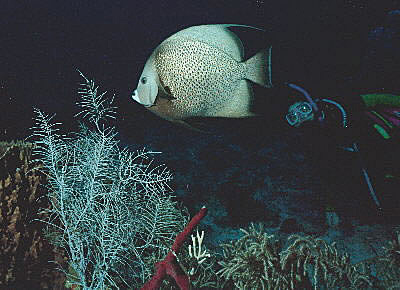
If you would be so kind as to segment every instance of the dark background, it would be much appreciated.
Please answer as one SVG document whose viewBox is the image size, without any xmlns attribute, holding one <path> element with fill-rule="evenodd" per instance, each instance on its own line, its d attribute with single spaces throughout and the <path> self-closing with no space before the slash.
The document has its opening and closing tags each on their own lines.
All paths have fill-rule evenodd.
<svg viewBox="0 0 400 290">
<path fill-rule="evenodd" d="M 362 251 L 366 239 L 374 235 L 380 248 L 383 244 L 384 237 L 374 228 L 360 230 L 354 226 L 356 232 L 366 234 L 362 237 L 349 235 L 354 215 L 375 223 L 374 204 L 360 172 L 360 165 L 343 151 L 331 150 L 335 145 L 319 142 L 320 136 L 310 129 L 307 133 L 273 128 L 270 123 L 229 119 L 227 125 L 217 134 L 204 135 L 182 129 L 156 117 L 129 98 L 136 86 L 144 64 L 156 46 L 174 32 L 193 25 L 217 23 L 238 23 L 264 28 L 273 47 L 273 76 L 282 81 L 290 81 L 305 87 L 315 96 L 348 95 L 372 92 L 384 92 L 400 94 L 400 16 L 394 12 L 400 8 L 400 0 L 227 0 L 145 1 L 85 0 L 0 0 L 0 141 L 22 139 L 31 134 L 29 128 L 33 126 L 33 107 L 39 108 L 48 114 L 56 113 L 55 121 L 63 122 L 65 131 L 76 130 L 77 96 L 78 83 L 82 82 L 78 69 L 111 95 L 115 93 L 115 105 L 118 109 L 117 125 L 123 145 L 164 152 L 157 156 L 156 164 L 165 163 L 175 176 L 170 188 L 192 215 L 204 204 L 210 210 L 202 223 L 207 233 L 207 243 L 215 245 L 238 237 L 237 227 L 247 226 L 249 222 L 262 221 L 270 229 L 289 234 L 303 231 L 309 234 L 325 236 L 332 242 L 338 231 L 327 231 L 324 211 L 333 199 L 345 231 L 343 242 L 356 262 L 369 256 Z M 26 263 L 18 273 L 17 282 L 24 283 L 27 276 L 25 268 L 46 271 L 50 257 L 44 256 L 39 264 Z M 385 198 L 388 194 L 377 187 L 378 198 Z M 21 209 L 33 211 L 36 207 L 21 205 Z M 276 115 L 284 117 L 287 107 Z M 389 216 L 391 224 L 399 222 Z M 398 211 L 398 199 L 393 205 Z M 22 193 L 17 201 L 24 200 Z"/>
<path fill-rule="evenodd" d="M 55 0 L 17 1 L 1 0 L 0 16 L 0 140 L 22 139 L 29 135 L 28 128 L 32 126 L 33 106 L 38 107 L 48 113 L 57 113 L 57 120 L 64 120 L 68 125 L 77 109 L 73 106 L 77 99 L 76 89 L 81 79 L 76 69 L 82 71 L 87 77 L 95 80 L 103 89 L 116 94 L 116 104 L 119 108 L 120 121 L 134 125 L 147 113 L 130 99 L 130 94 L 135 87 L 145 61 L 154 48 L 169 35 L 188 26 L 210 23 L 231 23 L 248 24 L 266 29 L 273 44 L 273 55 L 280 66 L 274 68 L 282 73 L 282 77 L 312 87 L 313 92 L 333 92 L 348 83 L 362 91 L 381 90 L 396 91 L 397 74 L 389 71 L 378 72 L 383 82 L 372 82 L 365 77 L 365 60 L 374 46 L 374 29 L 385 26 L 388 12 L 400 7 L 400 1 L 390 0 L 335 0 L 271 1 L 253 0 L 231 1 L 153 1 L 59 1 Z M 393 59 L 389 59 L 389 63 L 394 64 Z M 364 78 L 359 75 L 364 70 Z"/>
</svg>

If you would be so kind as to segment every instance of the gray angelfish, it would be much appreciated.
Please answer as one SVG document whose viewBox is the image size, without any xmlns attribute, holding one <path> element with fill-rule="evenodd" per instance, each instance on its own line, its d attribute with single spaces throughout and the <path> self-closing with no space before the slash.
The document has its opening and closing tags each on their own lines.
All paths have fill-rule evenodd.
<svg viewBox="0 0 400 290">
<path fill-rule="evenodd" d="M 184 120 L 195 117 L 219 117 L 240 118 L 254 116 L 252 105 L 254 94 L 252 88 L 253 83 L 268 88 L 272 88 L 271 73 L 271 46 L 262 49 L 249 58 L 245 59 L 244 45 L 237 35 L 229 28 L 240 27 L 251 30 L 262 30 L 251 26 L 227 24 L 195 26 L 179 31 L 166 39 L 155 49 L 147 61 L 140 77 L 138 85 L 132 96 L 134 100 L 162 118 L 187 125 Z"/>
</svg>

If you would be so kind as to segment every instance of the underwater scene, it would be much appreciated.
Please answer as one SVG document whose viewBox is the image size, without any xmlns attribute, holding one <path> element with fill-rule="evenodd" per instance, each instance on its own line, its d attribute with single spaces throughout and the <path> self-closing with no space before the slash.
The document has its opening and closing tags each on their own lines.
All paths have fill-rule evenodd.
<svg viewBox="0 0 400 290">
<path fill-rule="evenodd" d="M 4 0 L 1 7 L 0 65 L 0 290 L 76 289 L 400 289 L 400 0 L 282 1 L 252 0 L 230 1 L 108 1 Z"/>
</svg>

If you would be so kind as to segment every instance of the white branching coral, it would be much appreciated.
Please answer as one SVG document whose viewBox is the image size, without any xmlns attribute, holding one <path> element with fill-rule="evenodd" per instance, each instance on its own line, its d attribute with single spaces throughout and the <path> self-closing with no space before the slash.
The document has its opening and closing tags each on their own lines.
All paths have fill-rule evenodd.
<svg viewBox="0 0 400 290">
<path fill-rule="evenodd" d="M 203 262 L 207 259 L 205 258 L 210 257 L 210 255 L 205 248 L 203 252 L 202 251 L 202 243 L 204 236 L 204 231 L 201 232 L 201 236 L 198 231 L 197 229 L 196 237 L 193 235 L 191 235 L 192 243 L 192 245 L 189 245 L 188 248 L 189 252 L 189 256 L 192 258 L 193 257 L 197 260 L 198 264 L 204 263 Z M 196 248 L 196 240 L 197 242 L 197 251 Z"/>
</svg>

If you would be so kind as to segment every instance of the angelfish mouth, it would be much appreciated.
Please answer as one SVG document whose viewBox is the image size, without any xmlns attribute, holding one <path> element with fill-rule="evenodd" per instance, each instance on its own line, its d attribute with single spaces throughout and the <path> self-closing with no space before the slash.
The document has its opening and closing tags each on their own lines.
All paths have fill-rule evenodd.
<svg viewBox="0 0 400 290">
<path fill-rule="evenodd" d="M 131 96 L 132 99 L 136 101 L 137 101 L 138 96 L 137 91 L 138 90 L 134 90 Z"/>
<path fill-rule="evenodd" d="M 139 97 L 139 95 L 137 91 L 138 90 L 134 90 L 134 91 L 131 96 L 132 99 L 140 104 L 141 104 Z"/>
<path fill-rule="evenodd" d="M 149 105 L 143 104 L 140 100 L 139 95 L 137 91 L 138 90 L 134 90 L 134 92 L 132 94 L 131 98 L 138 103 L 143 106 L 147 108 L 152 106 L 153 105 Z"/>
</svg>

